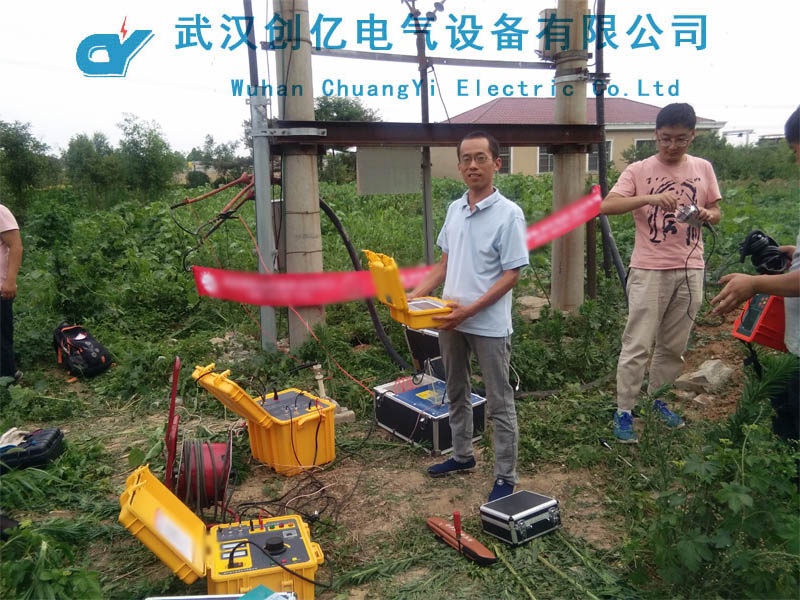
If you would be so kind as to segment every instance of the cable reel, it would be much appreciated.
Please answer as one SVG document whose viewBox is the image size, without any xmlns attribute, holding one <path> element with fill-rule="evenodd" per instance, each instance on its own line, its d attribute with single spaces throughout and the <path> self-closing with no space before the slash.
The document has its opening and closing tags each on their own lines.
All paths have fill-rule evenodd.
<svg viewBox="0 0 800 600">
<path fill-rule="evenodd" d="M 179 416 L 175 411 L 178 378 L 180 370 L 180 358 L 176 357 L 173 367 L 169 414 L 165 435 L 166 463 L 165 483 L 167 488 L 196 513 L 216 505 L 225 506 L 229 494 L 227 489 L 232 467 L 233 433 L 229 430 L 227 442 L 213 442 L 187 439 L 183 441 L 177 472 L 175 466 L 177 451 Z"/>
<path fill-rule="evenodd" d="M 186 505 L 198 512 L 204 509 L 224 503 L 227 496 L 227 487 L 231 470 L 232 446 L 232 432 L 228 432 L 228 441 L 224 443 L 193 440 L 184 440 L 182 445 L 181 460 L 178 470 L 177 483 L 174 492 Z"/>
</svg>

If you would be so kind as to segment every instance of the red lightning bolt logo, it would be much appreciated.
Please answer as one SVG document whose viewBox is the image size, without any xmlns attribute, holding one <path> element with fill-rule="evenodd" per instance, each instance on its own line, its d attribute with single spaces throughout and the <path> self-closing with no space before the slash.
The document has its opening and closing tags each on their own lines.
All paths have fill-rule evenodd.
<svg viewBox="0 0 800 600">
<path fill-rule="evenodd" d="M 122 35 L 122 40 L 124 41 L 128 31 L 125 26 L 127 20 L 127 16 L 125 16 L 121 27 L 120 32 Z"/>
</svg>

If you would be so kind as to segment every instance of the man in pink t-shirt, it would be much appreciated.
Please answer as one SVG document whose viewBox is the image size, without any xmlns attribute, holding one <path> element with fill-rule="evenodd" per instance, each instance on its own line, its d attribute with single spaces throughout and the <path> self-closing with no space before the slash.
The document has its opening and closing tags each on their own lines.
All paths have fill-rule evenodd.
<svg viewBox="0 0 800 600">
<path fill-rule="evenodd" d="M 0 377 L 8 377 L 17 382 L 22 376 L 22 372 L 16 369 L 13 346 L 13 301 L 17 293 L 17 275 L 20 267 L 22 256 L 22 244 L 18 225 L 16 219 L 7 207 L 0 203 Z"/>
<path fill-rule="evenodd" d="M 627 283 L 629 312 L 617 368 L 617 410 L 614 417 L 614 434 L 619 442 L 636 443 L 638 439 L 633 428 L 632 410 L 641 391 L 648 359 L 652 356 L 649 372 L 648 393 L 651 397 L 666 386 L 672 384 L 681 371 L 692 325 L 703 300 L 704 257 L 701 224 L 717 224 L 721 217 L 719 205 L 721 195 L 713 167 L 708 161 L 687 154 L 687 148 L 695 136 L 696 117 L 692 107 L 684 102 L 665 106 L 657 115 L 655 132 L 658 150 L 656 155 L 629 165 L 601 204 L 601 213 L 611 215 L 632 212 L 635 225 L 635 240 Z M 683 420 L 669 409 L 662 399 L 654 398 L 653 409 L 669 427 L 678 428 L 684 425 Z"/>
</svg>

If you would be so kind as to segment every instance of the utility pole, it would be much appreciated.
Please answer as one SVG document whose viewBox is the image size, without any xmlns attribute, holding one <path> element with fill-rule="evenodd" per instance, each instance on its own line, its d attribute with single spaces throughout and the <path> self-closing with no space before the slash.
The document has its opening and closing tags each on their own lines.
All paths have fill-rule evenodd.
<svg viewBox="0 0 800 600">
<path fill-rule="evenodd" d="M 286 268 L 288 273 L 322 272 L 322 242 L 320 222 L 319 189 L 316 145 L 288 144 L 283 154 L 283 193 L 286 210 Z M 282 41 L 283 47 L 276 49 L 276 61 L 279 85 L 285 85 L 287 90 L 302 89 L 302 94 L 296 95 L 289 94 L 279 98 L 279 118 L 283 120 L 314 121 L 314 99 L 311 66 L 311 42 L 310 38 L 308 0 L 273 0 L 273 10 L 285 23 L 286 39 Z M 309 336 L 309 329 L 325 321 L 324 306 L 291 308 L 288 317 L 290 347 L 294 349 L 300 346 Z"/>
<path fill-rule="evenodd" d="M 408 8 L 415 25 L 417 58 L 420 77 L 421 114 L 421 122 L 425 124 L 429 123 L 429 91 L 428 70 L 429 64 L 426 55 L 426 48 L 428 29 L 437 18 L 437 13 L 443 12 L 445 0 L 434 3 L 433 10 L 428 11 L 424 18 L 424 28 L 422 25 L 421 12 L 416 6 L 416 0 L 402 0 Z M 430 146 L 426 145 L 422 147 L 421 155 L 423 210 L 423 224 L 425 243 L 425 254 L 426 264 L 431 265 L 434 261 L 434 238 L 432 210 L 432 182 Z"/>
<path fill-rule="evenodd" d="M 434 261 L 433 241 L 434 237 L 432 213 L 432 183 L 430 146 L 422 146 L 422 185 L 423 207 L 423 220 L 425 243 L 425 254 L 426 264 L 431 265 Z M 430 122 L 429 113 L 429 100 L 428 65 L 426 55 L 426 31 L 421 26 L 419 16 L 414 17 L 416 32 L 416 45 L 419 64 L 421 104 L 421 122 L 425 124 Z"/>
<path fill-rule="evenodd" d="M 555 124 L 586 124 L 586 114 L 587 51 L 583 48 L 583 31 L 584 15 L 588 14 L 587 0 L 558 0 L 557 17 L 561 23 L 569 23 L 569 45 L 566 49 L 557 53 L 555 59 L 556 64 L 555 83 L 556 93 Z M 585 229 L 580 227 L 554 241 L 552 248 L 551 301 L 555 309 L 573 312 L 580 307 L 584 299 L 584 259 Z M 586 177 L 586 150 L 576 152 L 574 147 L 561 146 L 554 155 L 553 198 L 553 210 L 558 210 L 568 205 L 584 194 Z"/>
<path fill-rule="evenodd" d="M 261 258 L 258 262 L 258 273 L 272 273 L 275 253 L 271 199 L 271 172 L 269 146 L 266 131 L 268 125 L 267 114 L 267 98 L 257 96 L 250 98 L 251 127 L 253 150 L 255 207 L 257 242 Z M 261 349 L 272 353 L 277 350 L 277 335 L 274 307 L 260 306 L 261 334 Z M 248 37 L 249 41 L 248 56 L 250 83 L 253 87 L 258 86 L 258 72 L 254 33 L 250 30 Z M 253 17 L 251 0 L 244 0 L 245 17 Z"/>
</svg>

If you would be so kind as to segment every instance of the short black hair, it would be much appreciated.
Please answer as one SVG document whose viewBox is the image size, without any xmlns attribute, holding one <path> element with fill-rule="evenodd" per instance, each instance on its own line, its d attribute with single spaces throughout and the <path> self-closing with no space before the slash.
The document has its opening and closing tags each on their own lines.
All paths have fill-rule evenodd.
<svg viewBox="0 0 800 600">
<path fill-rule="evenodd" d="M 694 130 L 696 126 L 696 116 L 693 107 L 686 103 L 672 103 L 661 109 L 656 118 L 656 129 L 673 126 L 681 126 L 689 129 Z"/>
<path fill-rule="evenodd" d="M 498 141 L 490 134 L 484 131 L 477 130 L 479 131 L 473 131 L 465 135 L 459 143 L 457 147 L 457 156 L 460 160 L 460 152 L 463 141 L 470 139 L 476 139 L 483 138 L 487 139 L 492 159 L 497 159 L 500 154 L 500 147 Z"/>
<path fill-rule="evenodd" d="M 788 119 L 786 122 L 784 132 L 787 143 L 792 144 L 796 144 L 800 143 L 800 104 Z"/>
</svg>

